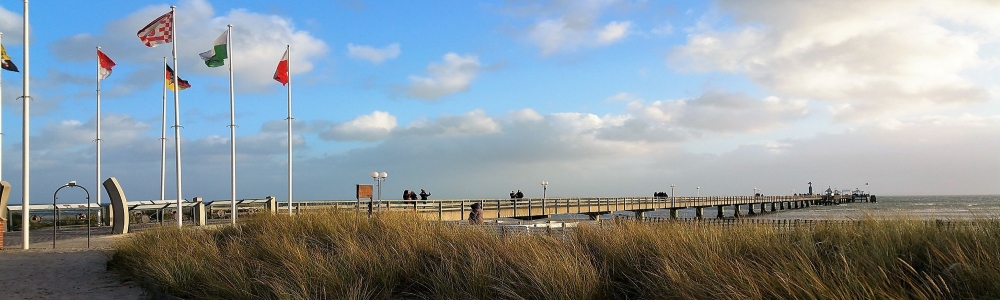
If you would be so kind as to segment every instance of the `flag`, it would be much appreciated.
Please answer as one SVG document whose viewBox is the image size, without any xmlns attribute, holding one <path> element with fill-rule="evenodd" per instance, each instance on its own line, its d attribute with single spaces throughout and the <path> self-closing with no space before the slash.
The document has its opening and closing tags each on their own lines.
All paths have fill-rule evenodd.
<svg viewBox="0 0 1000 300">
<path fill-rule="evenodd" d="M 174 71 L 166 64 L 165 83 L 166 87 L 171 90 L 175 90 L 173 82 L 174 76 Z M 183 90 L 192 87 L 187 81 L 182 79 L 178 76 L 179 86 L 179 90 Z"/>
<path fill-rule="evenodd" d="M 279 82 L 284 86 L 289 82 L 289 76 L 288 72 L 289 72 L 288 60 L 289 54 L 287 48 L 282 58 L 279 62 L 276 70 L 273 76 L 273 79 Z"/>
<path fill-rule="evenodd" d="M 137 35 L 142 42 L 148 47 L 154 47 L 159 44 L 168 43 L 172 42 L 173 12 L 169 12 L 154 20 L 136 33 Z"/>
<path fill-rule="evenodd" d="M 14 64 L 11 60 L 11 59 L 7 54 L 5 50 L 1 44 L 0 46 L 0 61 L 1 59 L 0 64 L 2 64 L 2 69 L 14 72 L 19 72 L 18 68 Z"/>
<path fill-rule="evenodd" d="M 113 61 L 101 51 L 97 49 L 97 54 L 100 67 L 98 76 L 101 81 L 107 78 L 111 75 L 113 67 L 117 64 Z"/>
<path fill-rule="evenodd" d="M 228 29 L 214 41 L 212 49 L 199 55 L 205 62 L 208 67 L 217 67 L 225 65 L 225 59 L 228 58 L 227 45 L 227 37 L 229 33 Z"/>
</svg>

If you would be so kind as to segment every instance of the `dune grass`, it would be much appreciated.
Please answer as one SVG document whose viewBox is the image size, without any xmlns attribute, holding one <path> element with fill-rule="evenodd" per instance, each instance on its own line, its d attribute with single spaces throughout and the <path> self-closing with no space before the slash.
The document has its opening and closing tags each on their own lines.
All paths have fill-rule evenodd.
<svg viewBox="0 0 1000 300">
<path fill-rule="evenodd" d="M 743 224 L 724 226 L 679 222 L 606 222 L 604 226 L 582 226 L 562 234 L 498 234 L 492 226 L 467 226 L 425 221 L 416 215 L 404 213 L 379 214 L 372 218 L 348 212 L 329 211 L 292 217 L 284 215 L 256 215 L 233 227 L 203 228 L 162 228 L 139 232 L 120 242 L 109 266 L 137 280 L 145 289 L 191 299 L 384 299 L 407 298 L 456 299 L 593 299 L 624 298 L 659 299 L 743 299 L 1000 298 L 1000 220 L 939 223 L 925 221 L 879 220 L 845 223 L 819 223 L 807 226 L 781 227 L 770 224 Z"/>
</svg>

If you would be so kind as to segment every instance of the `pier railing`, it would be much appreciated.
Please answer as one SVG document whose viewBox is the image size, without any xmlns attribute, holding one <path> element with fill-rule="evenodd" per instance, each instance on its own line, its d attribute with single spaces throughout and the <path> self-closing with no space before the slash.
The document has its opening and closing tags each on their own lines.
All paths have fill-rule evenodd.
<svg viewBox="0 0 1000 300">
<path fill-rule="evenodd" d="M 803 196 L 716 196 L 694 197 L 596 197 L 497 199 L 445 199 L 423 200 L 318 200 L 294 202 L 291 210 L 298 212 L 324 208 L 351 209 L 363 212 L 375 213 L 385 211 L 414 211 L 428 218 L 445 221 L 464 220 L 470 211 L 472 203 L 479 203 L 482 208 L 484 218 L 515 218 L 526 219 L 543 218 L 557 214 L 586 214 L 592 217 L 620 211 L 647 212 L 659 209 L 674 210 L 697 208 L 735 206 L 750 206 L 747 210 L 754 211 L 753 206 L 761 205 L 760 210 L 765 210 L 764 205 L 770 204 L 772 210 L 779 205 L 783 210 L 786 206 L 796 208 L 831 200 L 819 195 Z M 851 195 L 837 197 L 838 201 L 847 201 Z M 279 212 L 287 208 L 287 204 L 279 202 Z"/>
</svg>

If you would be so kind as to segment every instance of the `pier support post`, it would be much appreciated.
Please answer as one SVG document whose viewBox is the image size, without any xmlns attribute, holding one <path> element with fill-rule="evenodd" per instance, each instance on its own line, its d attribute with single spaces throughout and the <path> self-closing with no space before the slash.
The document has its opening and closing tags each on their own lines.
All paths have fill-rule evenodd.
<svg viewBox="0 0 1000 300">
<path fill-rule="evenodd" d="M 696 218 L 699 219 L 703 219 L 704 215 L 704 207 L 697 207 L 696 210 Z"/>
<path fill-rule="evenodd" d="M 672 219 L 676 219 L 679 217 L 678 210 L 677 208 L 671 208 L 670 211 L 670 218 Z"/>
<path fill-rule="evenodd" d="M 780 210 L 784 210 L 786 209 L 785 205 L 785 201 L 780 201 L 779 204 L 779 208 Z"/>
<path fill-rule="evenodd" d="M 717 214 L 717 218 L 721 219 L 724 218 L 724 205 L 718 205 L 717 208 L 718 212 Z"/>
<path fill-rule="evenodd" d="M 761 214 L 765 213 L 766 211 L 765 203 L 760 203 L 760 210 Z"/>
<path fill-rule="evenodd" d="M 754 204 L 752 203 L 750 204 L 748 204 L 748 215 L 756 215 L 755 209 L 754 208 Z"/>
<path fill-rule="evenodd" d="M 734 218 L 739 218 L 741 215 L 740 209 L 740 205 L 739 204 L 735 204 L 734 206 L 733 204 L 734 210 Z"/>
<path fill-rule="evenodd" d="M 770 203 L 771 207 L 771 211 L 773 212 L 777 211 L 776 208 L 776 203 L 774 202 L 772 202 Z"/>
<path fill-rule="evenodd" d="M 637 210 L 633 212 L 635 213 L 635 218 L 638 220 L 645 220 L 645 212 L 641 210 Z"/>
</svg>

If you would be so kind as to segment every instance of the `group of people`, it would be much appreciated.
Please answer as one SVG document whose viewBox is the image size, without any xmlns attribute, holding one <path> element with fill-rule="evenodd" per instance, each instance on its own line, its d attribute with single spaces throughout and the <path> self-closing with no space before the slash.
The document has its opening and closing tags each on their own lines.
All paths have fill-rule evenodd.
<svg viewBox="0 0 1000 300">
<path fill-rule="evenodd" d="M 420 196 L 419 200 L 423 200 L 425 204 L 431 194 L 427 192 L 422 188 L 420 194 L 418 194 L 412 190 L 404 190 L 403 195 L 404 204 L 413 204 L 416 202 L 413 200 L 418 200 L 418 195 Z"/>
<path fill-rule="evenodd" d="M 519 190 L 515 191 L 517 192 L 511 191 L 510 193 L 510 197 L 512 200 L 513 202 L 513 199 L 520 199 L 524 197 L 524 194 Z"/>
</svg>

